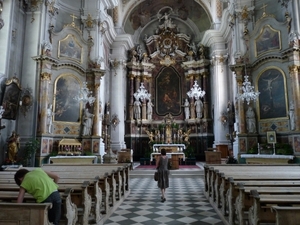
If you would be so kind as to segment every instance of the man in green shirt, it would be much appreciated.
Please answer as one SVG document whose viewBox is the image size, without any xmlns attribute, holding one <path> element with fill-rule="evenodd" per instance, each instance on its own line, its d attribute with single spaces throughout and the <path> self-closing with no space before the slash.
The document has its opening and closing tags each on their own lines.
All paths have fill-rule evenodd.
<svg viewBox="0 0 300 225">
<path fill-rule="evenodd" d="M 38 203 L 44 203 L 48 202 L 52 203 L 52 208 L 48 212 L 48 216 L 49 222 L 51 222 L 55 225 L 59 224 L 61 213 L 61 198 L 59 193 L 57 189 L 58 187 L 57 183 L 59 178 L 56 174 L 42 170 L 41 168 L 38 168 L 29 172 L 27 169 L 21 169 L 17 171 L 14 177 L 16 183 L 20 188 L 18 197 L 17 202 L 22 203 L 24 198 L 25 192 L 29 193 L 35 198 Z"/>
</svg>

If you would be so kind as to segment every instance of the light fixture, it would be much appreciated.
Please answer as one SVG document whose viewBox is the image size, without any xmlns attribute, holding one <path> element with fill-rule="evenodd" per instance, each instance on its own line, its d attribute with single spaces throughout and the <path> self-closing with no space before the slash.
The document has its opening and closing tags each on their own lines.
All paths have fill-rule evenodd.
<svg viewBox="0 0 300 225">
<path fill-rule="evenodd" d="M 256 101 L 260 93 L 261 92 L 255 92 L 254 90 L 254 86 L 252 86 L 250 81 L 248 79 L 249 76 L 246 73 L 246 66 L 245 69 L 245 79 L 243 83 L 243 85 L 240 89 L 242 90 L 242 94 L 238 94 L 240 95 L 236 98 L 243 100 L 244 102 L 246 99 L 248 106 L 251 100 Z"/>
<path fill-rule="evenodd" d="M 80 102 L 81 100 L 84 104 L 89 103 L 91 106 L 94 103 L 95 99 L 95 97 L 91 96 L 92 92 L 91 90 L 90 92 L 87 86 L 87 82 L 83 82 L 83 86 L 80 88 L 79 95 L 77 95 L 74 99 Z"/>
<path fill-rule="evenodd" d="M 151 98 L 151 94 L 149 93 L 148 92 L 145 88 L 143 83 L 141 83 L 140 87 L 134 95 L 135 99 L 138 100 L 144 101 L 145 100 L 150 100 Z"/>
<path fill-rule="evenodd" d="M 190 91 L 187 92 L 187 96 L 188 94 L 189 98 L 193 98 L 194 97 L 196 99 L 202 98 L 205 94 L 205 92 L 206 91 L 202 90 L 201 89 L 197 83 L 197 81 L 194 81 L 194 84 Z"/>
</svg>

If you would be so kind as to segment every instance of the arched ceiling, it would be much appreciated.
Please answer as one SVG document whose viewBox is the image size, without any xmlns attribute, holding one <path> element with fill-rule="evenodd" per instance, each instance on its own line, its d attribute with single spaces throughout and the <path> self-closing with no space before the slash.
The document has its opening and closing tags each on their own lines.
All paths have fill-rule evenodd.
<svg viewBox="0 0 300 225">
<path fill-rule="evenodd" d="M 202 38 L 205 31 L 211 28 L 212 20 L 208 12 L 205 7 L 194 1 L 190 0 L 147 0 L 143 2 L 132 7 L 131 8 L 130 12 L 126 13 L 128 15 L 123 22 L 124 26 L 124 31 L 129 34 L 133 35 L 134 41 L 136 43 L 142 43 L 144 36 L 154 35 L 158 25 L 163 23 L 164 19 L 159 20 L 159 18 L 163 17 L 164 13 L 170 13 L 170 18 L 172 19 L 173 23 L 177 25 L 179 31 L 182 33 L 188 34 L 195 43 L 200 42 Z"/>
</svg>

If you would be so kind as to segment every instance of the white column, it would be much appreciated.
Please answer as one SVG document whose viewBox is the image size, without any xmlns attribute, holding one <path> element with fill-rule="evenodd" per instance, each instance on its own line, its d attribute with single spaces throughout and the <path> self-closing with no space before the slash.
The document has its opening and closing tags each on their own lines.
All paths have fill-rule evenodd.
<svg viewBox="0 0 300 225">
<path fill-rule="evenodd" d="M 212 97 L 214 106 L 214 127 L 215 141 L 214 145 L 227 144 L 228 146 L 228 140 L 226 139 L 226 135 L 228 132 L 228 125 L 227 123 L 225 127 L 221 121 L 221 117 L 223 112 L 226 112 L 228 99 L 229 84 L 227 82 L 227 67 L 225 61 L 227 60 L 227 56 L 220 54 L 216 54 L 212 57 L 214 59 L 212 60 L 213 66 L 213 84 L 212 86 L 214 90 L 214 92 L 213 90 L 214 96 Z"/>
<path fill-rule="evenodd" d="M 111 146 L 112 150 L 119 150 L 126 147 L 124 139 L 125 131 L 125 115 L 124 108 L 126 105 L 126 97 L 127 99 L 126 86 L 127 82 L 126 81 L 127 77 L 125 64 L 127 56 L 127 50 L 133 47 L 133 43 L 130 35 L 119 35 L 116 39 L 112 46 L 111 64 L 110 85 L 110 122 L 115 114 L 119 120 L 119 124 L 115 128 L 111 125 Z"/>
<path fill-rule="evenodd" d="M 7 65 L 10 58 L 9 56 L 10 42 L 11 37 L 12 33 L 11 26 L 13 17 L 12 19 L 11 15 L 13 14 L 13 2 L 15 1 L 3 1 L 3 10 L 1 16 L 4 22 L 4 26 L 3 27 L 0 31 L 0 41 L 1 39 L 0 46 L 1 57 L 0 64 L 0 74 L 3 74 L 7 76 L 7 70 L 6 65 Z"/>
</svg>

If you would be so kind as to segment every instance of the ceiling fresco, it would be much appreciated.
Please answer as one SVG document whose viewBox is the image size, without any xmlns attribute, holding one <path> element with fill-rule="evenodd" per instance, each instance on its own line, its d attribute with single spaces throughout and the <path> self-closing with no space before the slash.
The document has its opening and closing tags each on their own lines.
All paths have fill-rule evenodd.
<svg viewBox="0 0 300 225">
<path fill-rule="evenodd" d="M 194 41 L 200 41 L 203 35 L 206 30 L 210 29 L 211 25 L 211 21 L 210 17 L 205 10 L 200 4 L 195 2 L 191 0 L 176 0 L 178 1 L 170 0 L 147 0 L 138 5 L 134 8 L 130 12 L 125 20 L 124 25 L 124 29 L 126 33 L 131 34 L 135 37 L 135 41 L 138 42 L 142 41 L 144 35 L 150 35 L 154 33 L 157 26 L 163 22 L 165 15 L 168 15 L 177 26 L 181 33 L 185 33 L 191 35 Z"/>
</svg>

